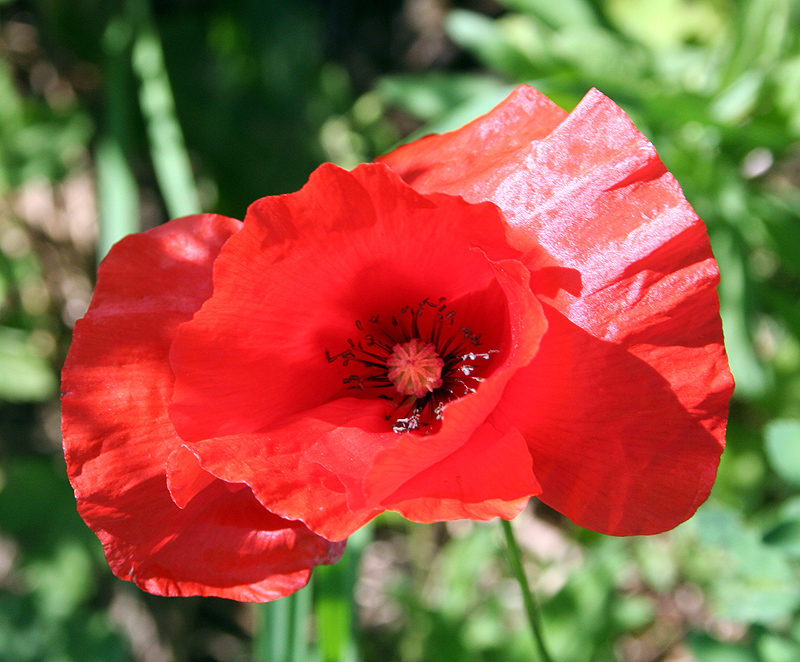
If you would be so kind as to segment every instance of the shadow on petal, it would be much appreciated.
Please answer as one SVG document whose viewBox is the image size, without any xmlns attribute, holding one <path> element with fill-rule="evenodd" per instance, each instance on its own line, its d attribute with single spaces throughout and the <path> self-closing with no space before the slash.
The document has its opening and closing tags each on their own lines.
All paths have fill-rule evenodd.
<svg viewBox="0 0 800 662">
<path fill-rule="evenodd" d="M 692 348 L 670 347 L 666 356 L 658 356 L 655 367 L 635 355 L 624 345 L 598 340 L 553 309 L 546 306 L 549 329 L 533 362 L 510 380 L 500 405 L 492 417 L 499 430 L 514 426 L 524 434 L 533 457 L 534 471 L 543 489 L 539 498 L 583 527 L 614 535 L 648 534 L 668 530 L 691 516 L 709 494 L 724 445 L 724 424 L 732 384 L 714 368 L 716 358 L 711 350 L 696 360 Z M 686 382 L 694 377 L 694 401 L 690 402 Z M 682 402 L 675 393 L 680 387 L 684 396 Z"/>
</svg>

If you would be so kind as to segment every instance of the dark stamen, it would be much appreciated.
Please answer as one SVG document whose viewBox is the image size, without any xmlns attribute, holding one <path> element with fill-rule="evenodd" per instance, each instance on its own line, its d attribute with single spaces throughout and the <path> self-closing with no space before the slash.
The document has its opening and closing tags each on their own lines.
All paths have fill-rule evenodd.
<svg viewBox="0 0 800 662">
<path fill-rule="evenodd" d="M 442 419 L 444 407 L 449 402 L 476 391 L 483 378 L 479 373 L 497 350 L 478 352 L 474 351 L 480 344 L 481 334 L 473 332 L 469 327 L 461 327 L 456 333 L 445 328 L 454 326 L 455 310 L 447 311 L 446 298 L 441 296 L 435 303 L 429 297 L 420 301 L 416 307 L 406 306 L 400 309 L 399 316 L 390 316 L 391 326 L 384 325 L 379 315 L 374 315 L 367 321 L 379 332 L 380 338 L 366 332 L 360 319 L 355 321 L 355 326 L 363 335 L 363 340 L 346 339 L 350 348 L 333 356 L 327 349 L 324 353 L 329 364 L 341 359 L 345 367 L 352 361 L 360 363 L 368 373 L 363 375 L 352 374 L 342 379 L 347 388 L 358 391 L 395 388 L 394 398 L 386 393 L 375 394 L 378 398 L 395 403 L 393 411 L 385 418 L 392 422 L 392 430 L 397 433 L 418 432 L 429 434 L 435 431 L 434 424 Z M 414 339 L 422 343 L 434 345 L 431 349 L 443 362 L 440 385 L 432 386 L 430 391 L 419 397 L 408 395 L 390 378 L 387 363 L 396 353 L 398 345 L 405 345 Z M 429 330 L 424 334 L 426 316 L 429 319 Z M 432 310 L 431 316 L 425 315 L 426 310 Z"/>
</svg>

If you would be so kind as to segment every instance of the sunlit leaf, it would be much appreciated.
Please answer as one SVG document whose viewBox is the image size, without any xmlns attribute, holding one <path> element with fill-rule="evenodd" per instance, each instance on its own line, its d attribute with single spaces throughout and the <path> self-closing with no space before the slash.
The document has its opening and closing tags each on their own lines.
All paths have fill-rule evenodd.
<svg viewBox="0 0 800 662">
<path fill-rule="evenodd" d="M 573 26 L 577 24 L 597 24 L 597 18 L 590 2 L 583 0 L 561 0 L 557 2 L 552 2 L 548 0 L 501 0 L 503 4 L 511 8 L 537 16 L 553 27 L 562 27 Z"/>
<path fill-rule="evenodd" d="M 796 642 L 789 638 L 767 633 L 758 638 L 757 648 L 762 661 L 765 662 L 797 662 L 800 658 L 800 645 Z"/>
<path fill-rule="evenodd" d="M 793 572 L 784 554 L 779 550 L 764 543 L 759 533 L 754 529 L 745 525 L 734 511 L 706 504 L 695 516 L 685 529 L 693 531 L 703 546 L 703 551 L 716 559 L 714 574 L 706 578 L 710 585 L 714 610 L 719 617 L 735 621 L 769 624 L 793 612 L 800 604 L 800 596 Z"/>
<path fill-rule="evenodd" d="M 732 643 L 718 641 L 705 634 L 695 634 L 688 639 L 693 654 L 698 662 L 759 662 L 758 658 L 755 653 L 744 646 Z"/>
<path fill-rule="evenodd" d="M 765 448 L 770 463 L 774 470 L 785 480 L 796 485 L 800 485 L 800 420 L 779 419 L 771 421 L 765 429 Z"/>
<path fill-rule="evenodd" d="M 33 401 L 42 401 L 50 397 L 56 392 L 57 382 L 53 368 L 47 360 L 42 357 L 28 341 L 27 333 L 6 327 L 0 327 L 0 399 L 14 402 Z"/>
</svg>

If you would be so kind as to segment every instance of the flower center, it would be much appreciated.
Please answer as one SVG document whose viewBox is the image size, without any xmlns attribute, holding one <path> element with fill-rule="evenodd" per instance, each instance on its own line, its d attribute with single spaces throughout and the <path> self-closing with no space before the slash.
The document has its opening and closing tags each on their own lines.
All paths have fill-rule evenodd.
<svg viewBox="0 0 800 662">
<path fill-rule="evenodd" d="M 441 374 L 444 362 L 436 352 L 436 347 L 430 343 L 423 343 L 419 338 L 413 338 L 408 342 L 394 345 L 392 354 L 385 363 L 389 369 L 388 377 L 393 383 L 398 393 L 405 395 L 412 395 L 419 399 L 442 385 Z"/>
<path fill-rule="evenodd" d="M 393 422 L 392 431 L 399 433 L 422 430 L 426 434 L 433 433 L 441 420 L 445 403 L 475 392 L 486 369 L 486 363 L 497 350 L 479 353 L 474 350 L 480 345 L 480 336 L 467 327 L 456 328 L 454 324 L 455 311 L 448 311 L 444 297 L 435 302 L 425 298 L 415 309 L 407 305 L 386 324 L 377 314 L 368 320 L 375 333 L 367 333 L 361 321 L 356 321 L 356 327 L 362 335 L 361 339 L 348 338 L 349 349 L 332 356 L 326 349 L 326 356 L 330 364 L 340 359 L 345 367 L 353 360 L 366 368 L 362 374 L 352 374 L 342 379 L 349 389 L 368 392 L 372 389 L 385 389 L 394 394 L 380 393 L 377 397 L 396 403 L 393 413 L 385 418 Z"/>
</svg>

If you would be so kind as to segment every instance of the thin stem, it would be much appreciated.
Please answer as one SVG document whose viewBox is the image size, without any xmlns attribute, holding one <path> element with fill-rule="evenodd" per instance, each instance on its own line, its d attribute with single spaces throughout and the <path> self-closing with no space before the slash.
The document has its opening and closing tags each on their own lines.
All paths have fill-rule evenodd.
<svg viewBox="0 0 800 662">
<path fill-rule="evenodd" d="M 190 161 L 176 112 L 174 98 L 165 63 L 161 40 L 151 13 L 150 0 L 128 0 L 128 8 L 136 29 L 132 47 L 132 67 L 140 81 L 139 94 L 140 105 L 150 143 L 150 151 L 156 176 L 169 216 L 173 218 L 201 212 Z"/>
<path fill-rule="evenodd" d="M 253 662 L 266 662 L 271 659 L 277 662 L 288 662 L 289 651 L 291 644 L 291 626 L 292 604 L 291 596 L 272 602 L 253 605 L 257 618 L 253 644 Z"/>
<path fill-rule="evenodd" d="M 307 586 L 291 596 L 294 600 L 291 651 L 290 662 L 307 662 L 310 656 L 311 643 L 309 639 L 309 625 L 312 614 L 313 586 L 314 580 L 312 575 Z"/>
<path fill-rule="evenodd" d="M 113 17 L 106 28 L 103 40 L 105 60 L 105 115 L 95 153 L 98 187 L 99 223 L 98 259 L 102 259 L 113 244 L 126 235 L 140 230 L 138 186 L 130 165 L 130 156 L 133 149 L 133 132 L 135 108 L 130 94 L 132 87 L 132 75 L 129 62 L 131 49 L 132 31 L 125 15 Z"/>
<path fill-rule="evenodd" d="M 364 549 L 372 538 L 372 524 L 367 524 L 349 537 L 344 555 L 337 564 L 318 567 L 314 569 L 315 584 L 315 611 L 317 642 L 321 662 L 354 662 L 359 659 L 358 647 L 354 619 L 354 588 L 356 583 L 358 562 Z"/>
<path fill-rule="evenodd" d="M 540 612 L 531 590 L 523 568 L 520 552 L 510 522 L 506 520 L 501 520 L 501 524 L 505 538 L 508 552 L 509 562 L 521 588 L 524 603 L 534 640 L 542 662 L 553 662 L 543 640 Z"/>
<path fill-rule="evenodd" d="M 254 636 L 252 658 L 254 662 L 302 662 L 308 659 L 309 646 L 308 635 L 308 622 L 310 617 L 312 589 L 308 586 L 295 593 L 272 602 L 252 605 L 255 611 L 256 625 Z"/>
</svg>

